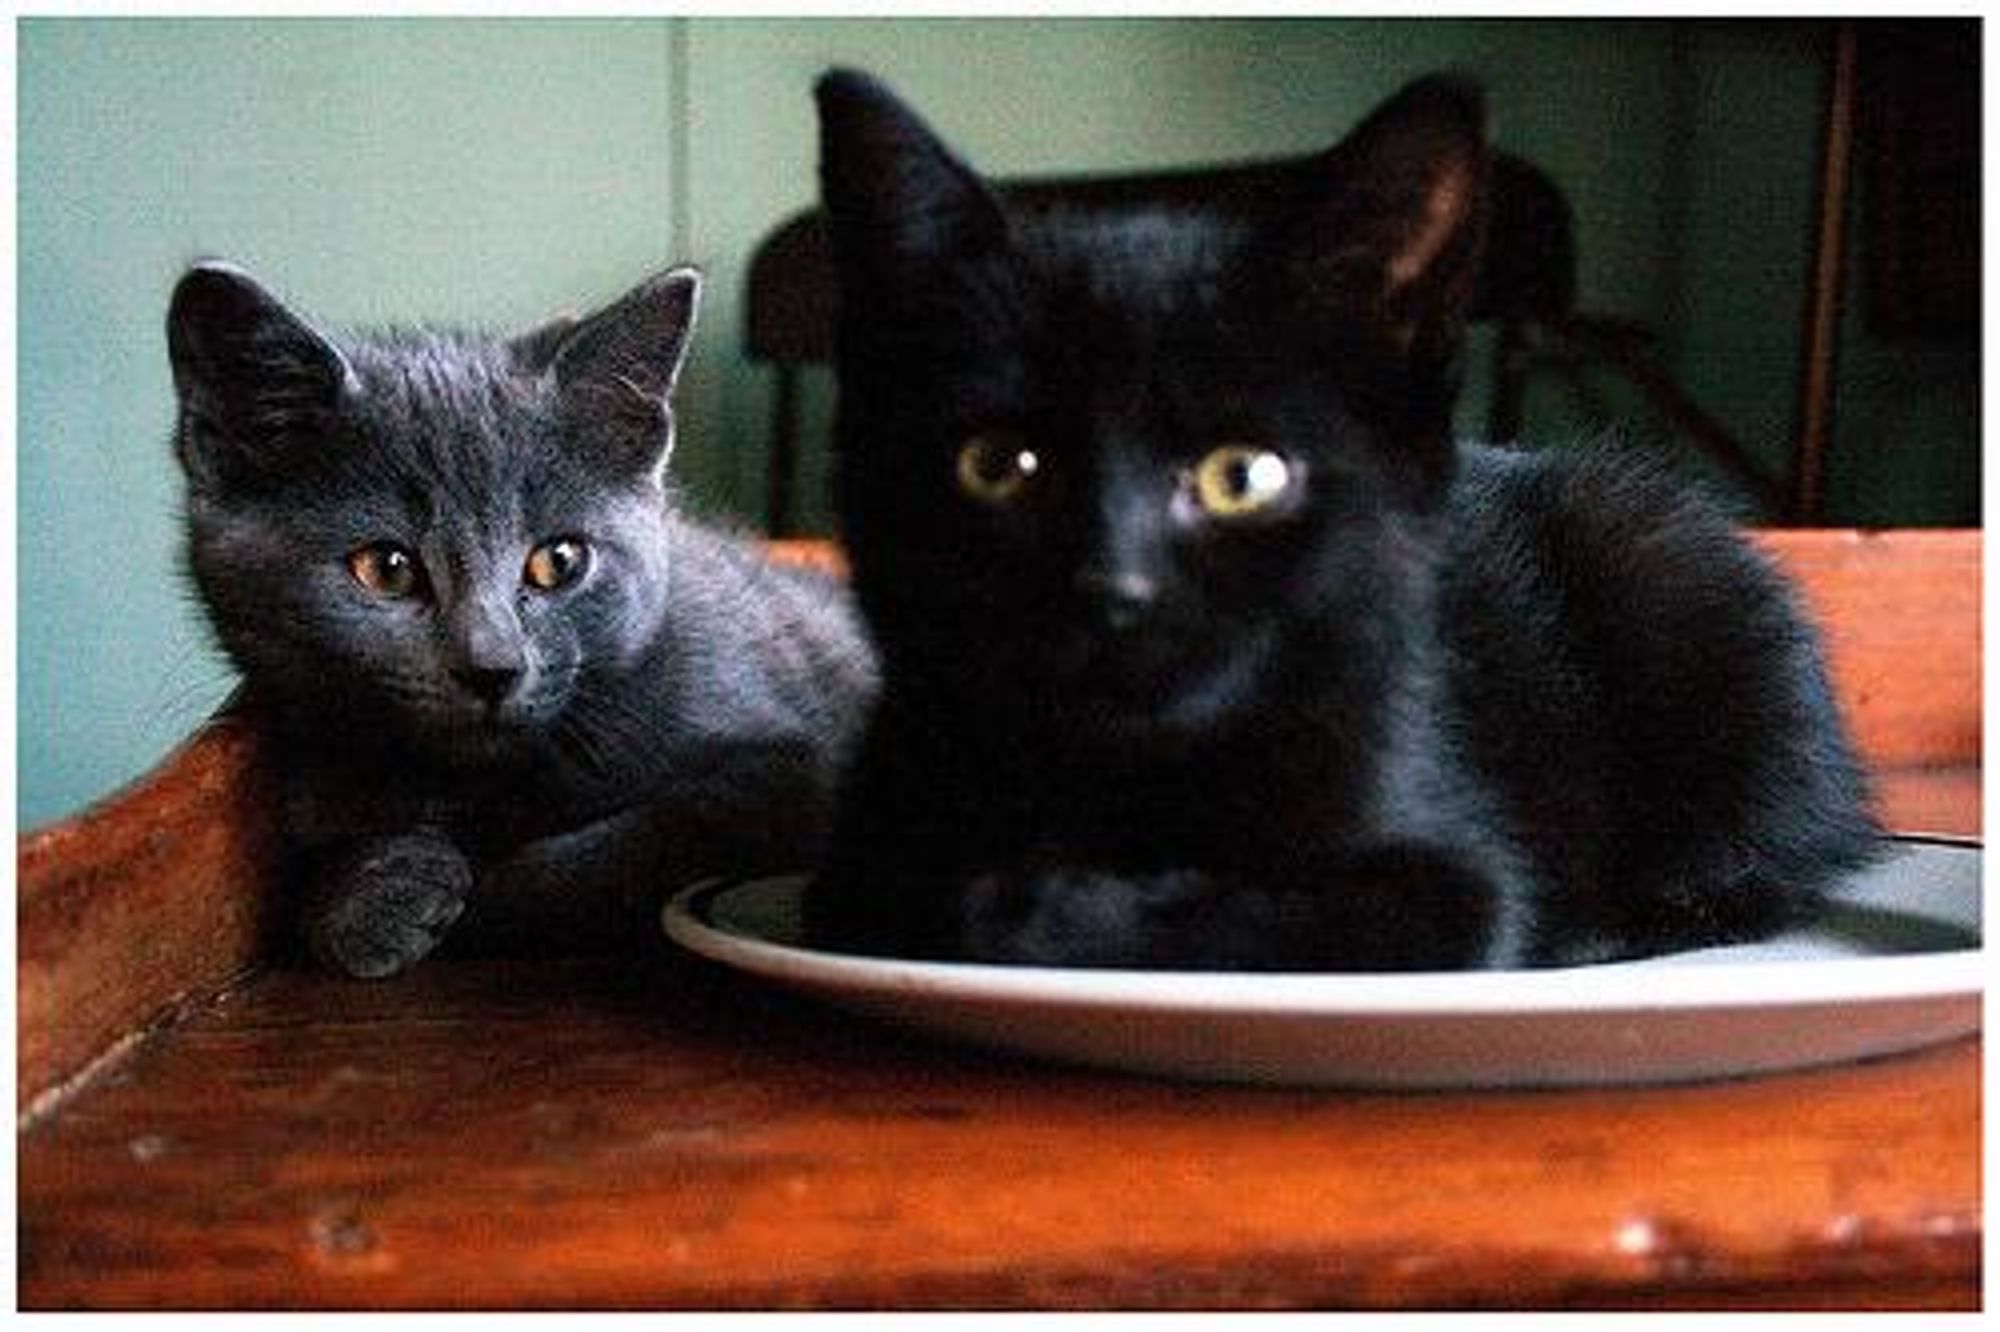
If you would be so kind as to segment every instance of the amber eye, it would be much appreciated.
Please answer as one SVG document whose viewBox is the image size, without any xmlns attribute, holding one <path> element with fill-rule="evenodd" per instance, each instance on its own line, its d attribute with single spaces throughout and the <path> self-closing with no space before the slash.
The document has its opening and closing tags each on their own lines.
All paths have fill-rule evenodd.
<svg viewBox="0 0 2000 1332">
<path fill-rule="evenodd" d="M 399 599 L 417 595 L 423 588 L 422 567 L 415 554 L 403 546 L 385 541 L 365 546 L 349 554 L 346 564 L 355 580 L 369 591 L 384 598 Z"/>
<path fill-rule="evenodd" d="M 525 582 L 538 590 L 553 591 L 572 583 L 581 576 L 589 562 L 589 547 L 577 538 L 558 538 L 539 545 L 529 554 L 524 571 Z"/>
<path fill-rule="evenodd" d="M 1262 511 L 1287 493 L 1294 483 L 1295 469 L 1281 454 L 1252 446 L 1232 444 L 1218 447 L 1200 459 L 1190 474 L 1191 489 L 1202 510 L 1212 517 L 1227 519 L 1247 516 Z"/>
<path fill-rule="evenodd" d="M 961 490 L 970 497 L 988 505 L 1002 506 L 1013 502 L 1039 470 L 1040 460 L 1014 432 L 996 431 L 974 435 L 960 448 L 956 463 L 956 479 Z"/>
</svg>

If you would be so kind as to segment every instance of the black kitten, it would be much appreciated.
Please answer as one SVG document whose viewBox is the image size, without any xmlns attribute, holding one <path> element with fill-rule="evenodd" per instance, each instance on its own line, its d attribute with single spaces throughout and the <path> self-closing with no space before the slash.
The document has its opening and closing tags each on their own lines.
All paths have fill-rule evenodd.
<svg viewBox="0 0 2000 1332">
<path fill-rule="evenodd" d="M 808 894 L 808 929 L 823 944 L 869 951 L 1024 962 L 1192 967 L 1385 969 L 1541 965 L 1614 958 L 1763 935 L 1808 911 L 1821 884 L 1872 855 L 1879 835 L 1811 633 L 1781 580 L 1712 510 L 1652 468 L 1456 445 L 1449 434 L 1464 319 L 1478 266 L 1489 176 L 1479 93 L 1449 77 L 1413 84 L 1338 144 L 1219 209 L 1035 209 L 990 189 L 878 84 L 840 71 L 822 80 L 823 181 L 840 276 L 838 495 L 860 601 L 881 652 L 884 692 L 843 797 L 830 860 Z"/>
<path fill-rule="evenodd" d="M 173 295 L 167 331 L 180 404 L 177 451 L 186 474 L 190 569 L 220 641 L 245 678 L 244 698 L 277 740 L 287 787 L 285 824 L 306 880 L 306 937 L 321 960 L 357 975 L 389 975 L 427 952 L 469 899 L 527 932 L 564 920 L 600 932 L 621 922 L 593 915 L 607 895 L 663 889 L 677 873 L 810 864 L 830 812 L 829 787 L 873 676 L 852 612 L 831 580 L 769 567 L 749 544 L 679 517 L 662 474 L 673 436 L 669 396 L 686 347 L 700 288 L 692 270 L 667 272 L 587 320 L 564 319 L 511 341 L 425 331 L 336 339 L 309 326 L 238 269 L 209 263 L 187 272 Z"/>
</svg>

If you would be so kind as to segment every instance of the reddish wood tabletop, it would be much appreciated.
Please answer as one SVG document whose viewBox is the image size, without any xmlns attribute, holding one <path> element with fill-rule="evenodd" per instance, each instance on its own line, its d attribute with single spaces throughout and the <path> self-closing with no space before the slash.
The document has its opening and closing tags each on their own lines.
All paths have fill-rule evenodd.
<svg viewBox="0 0 2000 1332">
<path fill-rule="evenodd" d="M 1948 1305 L 1976 1303 L 1980 1244 L 1980 1048 L 1976 1041 L 1851 1067 L 1689 1087 L 1566 1092 L 1393 1095 L 1202 1086 L 1045 1066 L 907 1039 L 666 952 L 650 958 L 430 962 L 396 983 L 366 985 L 284 970 L 259 974 L 136 1051 L 21 1136 L 21 1297 L 25 1307 L 560 1306 L 1349 1306 Z"/>
<path fill-rule="evenodd" d="M 22 841 L 20 922 L 19 1292 L 24 1308 L 405 1307 L 1977 1307 L 1981 1268 L 1981 1045 L 1976 1039 L 1857 1065 L 1681 1087 L 1409 1094 L 1214 1086 L 1058 1067 L 923 1041 L 791 997 L 667 948 L 627 957 L 431 960 L 397 981 L 368 985 L 259 964 L 271 846 L 244 807 L 260 786 L 253 744 L 226 721 L 106 810 Z M 1852 593 L 1880 610 L 1869 631 L 1835 636 L 1845 701 L 1882 765 L 1882 803 L 1897 827 L 1978 833 L 1977 618 L 1897 665 L 1878 631 L 1904 633 L 1880 575 Z M 1978 581 L 1974 543 L 1888 551 L 1909 596 L 1944 568 Z M 1823 561 L 1808 590 L 1836 601 L 1848 562 L 1883 563 L 1863 544 L 1804 541 L 1788 558 Z"/>
</svg>

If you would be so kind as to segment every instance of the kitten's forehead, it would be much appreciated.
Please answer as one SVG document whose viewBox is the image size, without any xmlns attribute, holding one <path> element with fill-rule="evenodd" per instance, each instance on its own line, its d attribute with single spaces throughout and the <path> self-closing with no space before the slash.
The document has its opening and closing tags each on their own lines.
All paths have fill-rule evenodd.
<svg viewBox="0 0 2000 1332">
<path fill-rule="evenodd" d="M 474 493 L 515 487 L 535 471 L 547 467 L 557 456 L 551 389 L 539 378 L 523 371 L 504 344 L 452 332 L 396 330 L 357 341 L 348 351 L 360 388 L 349 406 L 357 421 L 391 466 L 404 473 L 406 482 Z"/>
<path fill-rule="evenodd" d="M 535 380 L 524 373 L 506 345 L 475 336 L 446 331 L 398 329 L 366 336 L 349 349 L 350 360 L 369 397 L 403 412 L 467 417 L 533 401 Z"/>
<path fill-rule="evenodd" d="M 1015 259 L 1029 275 L 1016 333 L 1024 339 L 1016 345 L 1040 362 L 1039 374 L 1074 391 L 1111 394 L 1121 400 L 1200 384 L 1213 391 L 1244 374 L 1250 364 L 1269 352 L 1269 337 L 1245 337 L 1243 329 L 1255 325 L 1245 304 L 1244 256 L 1255 237 L 1248 226 L 1187 210 L 1097 213 L 1051 212 L 1027 218 L 1012 231 Z"/>
<path fill-rule="evenodd" d="M 1214 305 L 1227 268 L 1246 242 L 1246 229 L 1217 218 L 1187 211 L 1087 211 L 1063 209 L 1017 217 L 1013 234 L 1017 248 L 1064 304 L 1082 304 L 1100 316 L 1112 315 L 1143 324 Z"/>
</svg>

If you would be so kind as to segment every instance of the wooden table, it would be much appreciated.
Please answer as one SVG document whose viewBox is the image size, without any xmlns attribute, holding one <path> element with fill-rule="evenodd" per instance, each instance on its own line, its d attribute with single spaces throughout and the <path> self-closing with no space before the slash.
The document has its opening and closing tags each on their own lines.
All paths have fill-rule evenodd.
<svg viewBox="0 0 2000 1332">
<path fill-rule="evenodd" d="M 432 961 L 390 984 L 344 982 L 262 962 L 272 843 L 252 812 L 261 780 L 254 737 L 224 721 L 138 787 L 79 821 L 24 838 L 21 850 L 20 1300 L 25 1308 L 412 1307 L 1977 1307 L 1981 1248 L 1979 1041 L 1853 1066 L 1688 1087 L 1521 1093 L 1381 1094 L 1207 1086 L 1067 1069 L 919 1041 L 775 992 L 660 946 L 640 956 Z M 1878 605 L 1869 632 L 1841 640 L 1842 681 L 1898 826 L 1977 833 L 1977 632 L 1907 663 L 1933 704 L 1951 692 L 1958 722 L 1894 688 L 1902 723 L 1878 726 L 1865 642 L 1894 617 Z M 1970 581 L 1938 582 L 1945 546 L 1916 542 L 1931 598 L 1977 607 L 1977 537 L 1970 538 Z M 1885 563 L 1834 544 L 1786 558 Z M 1820 607 L 1834 578 L 1806 574 Z M 1969 662 L 1970 685 L 1938 686 Z M 1947 572 L 1967 576 L 1963 540 Z"/>
</svg>

